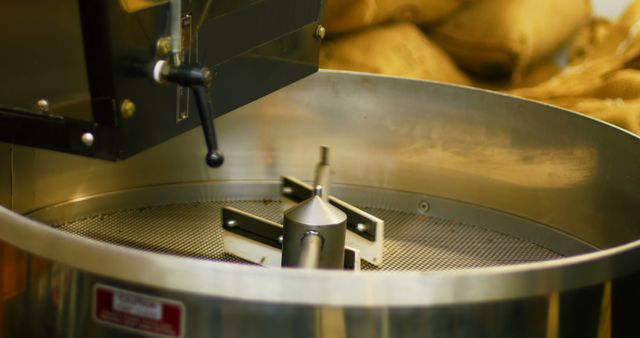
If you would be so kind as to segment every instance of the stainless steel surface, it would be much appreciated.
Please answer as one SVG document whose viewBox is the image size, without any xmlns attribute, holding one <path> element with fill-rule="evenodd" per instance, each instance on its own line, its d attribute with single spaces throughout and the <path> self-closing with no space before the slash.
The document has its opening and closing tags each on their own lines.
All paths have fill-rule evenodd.
<svg viewBox="0 0 640 338">
<path fill-rule="evenodd" d="M 45 323 L 55 319 L 60 325 L 29 325 L 18 332 L 26 334 L 5 335 L 9 337 L 108 337 L 129 338 L 142 336 L 107 327 L 92 320 L 87 310 L 92 298 L 90 290 L 98 283 L 183 302 L 188 313 L 185 332 L 187 337 L 276 337 L 280 338 L 319 337 L 343 337 L 366 337 L 380 338 L 387 337 L 507 338 L 533 338 L 548 337 L 571 338 L 577 337 L 598 338 L 613 334 L 612 337 L 634 337 L 634 326 L 631 320 L 610 321 L 612 313 L 624 309 L 618 298 L 612 295 L 611 290 L 639 280 L 623 279 L 607 285 L 577 290 L 571 293 L 520 299 L 516 301 L 457 305 L 433 308 L 419 307 L 382 308 L 378 307 L 311 307 L 292 304 L 272 304 L 211 297 L 203 297 L 127 284 L 73 269 L 56 263 L 43 266 L 43 270 L 33 274 L 34 282 L 26 289 L 34 315 L 29 322 Z M 317 310 L 335 313 L 318 333 Z M 54 298 L 58 300 L 55 307 L 48 306 L 47 300 Z M 14 304 L 4 309 L 13 309 Z"/>
<path fill-rule="evenodd" d="M 344 265 L 344 257 L 347 215 L 341 210 L 329 203 L 331 180 L 331 168 L 329 164 L 329 147 L 323 145 L 320 149 L 320 158 L 316 167 L 312 196 L 289 209 L 284 213 L 283 232 L 282 266 L 291 267 L 342 269 Z"/>
<path fill-rule="evenodd" d="M 347 237 L 347 246 L 352 245 L 358 248 L 363 258 L 364 259 L 373 263 L 382 262 L 381 245 L 384 239 L 384 221 L 361 210 L 348 203 L 333 196 L 323 194 L 323 201 L 328 201 L 330 204 L 339 209 L 347 215 L 347 230 L 349 230 Z M 283 176 L 281 180 L 282 196 L 287 200 L 296 203 L 300 203 L 312 196 L 314 190 L 314 186 L 291 176 Z M 328 180 L 331 169 L 327 166 L 320 166 L 328 181 L 323 184 L 329 184 Z M 316 185 L 315 190 L 320 189 L 325 192 L 321 185 L 314 183 Z M 353 233 L 360 237 L 353 237 L 349 235 Z M 364 247 L 370 245 L 370 252 Z M 366 239 L 369 243 L 361 240 Z"/>
<path fill-rule="evenodd" d="M 124 192 L 108 198 L 87 199 L 82 202 L 52 208 L 37 214 L 37 218 L 49 221 L 62 231 L 112 244 L 172 255 L 235 263 L 242 262 L 224 252 L 220 222 L 220 208 L 229 206 L 245 211 L 274 222 L 282 221 L 282 203 L 270 198 L 277 189 L 277 184 L 268 184 L 269 192 L 256 185 L 248 185 L 246 190 L 254 190 L 259 192 L 239 199 L 232 189 L 219 186 L 216 200 L 208 201 L 193 186 L 188 194 L 176 194 L 178 187 L 148 190 L 140 197 L 132 197 L 130 193 Z M 556 252 L 565 250 L 561 247 L 547 247 L 512 235 L 491 230 L 480 224 L 471 224 L 434 215 L 424 215 L 417 212 L 400 211 L 392 203 L 385 205 L 357 205 L 371 214 L 387 221 L 385 248 L 385 262 L 379 267 L 369 264 L 363 264 L 364 270 L 397 271 L 420 271 L 424 272 L 446 270 L 508 265 L 556 259 L 564 257 Z M 398 199 L 398 192 L 360 191 L 353 187 L 339 187 L 338 194 L 349 192 L 355 202 L 364 203 L 367 195 L 376 194 L 382 199 Z M 176 204 L 165 205 L 145 204 L 150 201 L 147 197 L 152 194 L 173 197 Z M 531 226 L 506 215 L 513 227 L 526 227 Z M 452 205 L 458 214 L 464 214 L 468 206 Z M 81 204 L 92 206 L 86 211 L 78 212 L 73 210 L 82 210 Z M 562 242 L 572 244 L 574 239 L 566 237 Z M 176 196 L 180 196 L 182 200 L 198 202 L 181 203 Z M 122 201 L 119 206 L 112 204 L 112 200 Z M 60 215 L 66 215 L 67 219 L 54 219 Z M 292 257 L 294 264 L 299 255 Z"/>
<path fill-rule="evenodd" d="M 190 337 L 233 336 L 301 337 L 315 335 L 317 309 L 335 309 L 343 316 L 348 336 L 399 337 L 428 336 L 451 338 L 510 337 L 634 337 L 640 329 L 632 310 L 640 306 L 640 231 L 637 207 L 640 201 L 640 140 L 634 135 L 570 112 L 506 96 L 461 87 L 359 74 L 323 72 L 219 119 L 221 146 L 227 151 L 227 166 L 213 172 L 200 166 L 200 134 L 195 130 L 122 163 L 108 163 L 17 146 L 14 155 L 14 209 L 50 224 L 82 215 L 119 215 L 118 210 L 180 202 L 180 208 L 189 208 L 191 203 L 229 199 L 243 201 L 257 193 L 272 201 L 280 194 L 274 183 L 279 175 L 296 175 L 310 182 L 308 166 L 317 155 L 307 150 L 323 143 L 333 147 L 335 194 L 346 201 L 376 209 L 386 204 L 400 216 L 387 217 L 389 238 L 426 240 L 440 240 L 460 248 L 481 245 L 471 255 L 497 258 L 485 248 L 495 248 L 495 241 L 521 239 L 504 246 L 532 258 L 550 247 L 549 259 L 560 253 L 569 257 L 542 261 L 484 267 L 463 252 L 455 269 L 443 271 L 367 271 L 358 273 L 292 269 L 271 269 L 163 254 L 86 239 L 0 209 L 0 239 L 29 254 L 32 267 L 42 263 L 42 276 L 31 272 L 30 281 L 15 300 L 29 311 L 18 312 L 7 300 L 3 305 L 19 318 L 10 323 L 23 323 L 42 317 L 56 337 L 128 337 L 120 331 L 110 330 L 88 318 L 93 284 L 100 283 L 184 302 L 189 319 L 186 325 Z M 447 231 L 453 227 L 466 230 L 456 233 L 469 240 L 454 241 Z M 402 257 L 403 263 L 421 264 L 428 259 Z M 420 208 L 421 201 L 428 201 L 428 212 Z M 142 230 L 144 222 L 126 229 Z M 494 238 L 495 232 L 512 236 Z M 152 218 L 155 225 L 166 219 Z M 424 225 L 425 231 L 411 232 Z"/>
<path fill-rule="evenodd" d="M 302 242 L 300 255 L 297 262 L 293 266 L 303 268 L 314 269 L 320 267 L 321 253 L 323 246 L 323 239 L 317 231 L 309 230 L 304 235 L 301 241 Z"/>
<path fill-rule="evenodd" d="M 124 162 L 109 163 L 16 146 L 15 160 L 16 168 L 14 206 L 17 211 L 26 212 L 81 196 L 155 184 L 217 180 L 239 180 L 274 179 L 281 173 L 311 180 L 308 163 L 315 163 L 316 153 L 307 151 L 325 143 L 333 148 L 334 182 L 427 193 L 506 212 L 543 223 L 603 248 L 619 245 L 640 235 L 637 225 L 640 217 L 632 208 L 640 202 L 640 190 L 631 189 L 640 183 L 635 173 L 640 170 L 640 153 L 635 136 L 580 115 L 523 100 L 467 88 L 390 78 L 324 72 L 287 88 L 258 102 L 217 119 L 221 149 L 229 153 L 227 166 L 214 171 L 194 165 L 204 148 L 197 143 L 201 138 L 199 131 L 192 131 Z"/>
<path fill-rule="evenodd" d="M 38 101 L 46 96 L 51 113 L 80 119 L 88 121 L 92 120 L 92 112 L 87 75 L 85 67 L 83 45 L 78 8 L 78 1 L 70 0 L 56 1 L 37 0 L 33 1 L 4 2 L 0 17 L 0 39 L 3 51 L 0 55 L 0 63 L 5 66 L 0 68 L 0 103 L 35 111 L 39 109 Z"/>
<path fill-rule="evenodd" d="M 317 186 L 313 196 L 286 211 L 284 215 L 283 232 L 282 266 L 291 267 L 298 266 L 301 257 L 304 253 L 305 238 L 309 236 L 309 232 L 317 232 L 322 240 L 322 249 L 319 256 L 318 268 L 339 269 L 344 268 L 344 255 L 347 217 L 345 213 L 322 198 L 323 192 L 321 186 Z"/>
<path fill-rule="evenodd" d="M 96 245 L 97 242 L 84 240 L 24 219 L 3 211 L 0 216 L 3 223 L 12 225 L 11 230 L 6 227 L 0 228 L 0 236 L 42 257 L 47 257 L 54 261 L 76 265 L 79 269 L 113 277 L 118 279 L 150 285 L 171 285 L 173 290 L 215 296 L 280 303 L 326 304 L 361 306 L 365 304 L 372 306 L 424 305 L 451 304 L 484 301 L 495 301 L 527 297 L 588 286 L 608 276 L 622 275 L 635 265 L 634 259 L 638 258 L 633 251 L 623 247 L 601 252 L 547 262 L 473 270 L 442 272 L 435 275 L 411 272 L 395 272 L 391 274 L 353 274 L 338 272 L 314 272 L 280 271 L 153 254 L 115 246 Z M 604 259 L 610 254 L 616 254 L 617 263 L 612 265 Z M 245 288 L 246 284 L 260 283 L 261 288 Z M 61 211 L 67 215 L 81 205 L 70 205 L 71 210 Z M 325 289 L 327 285 L 335 286 L 339 291 Z M 64 251 L 57 243 L 65 242 Z M 61 216 L 54 211 L 49 217 Z M 181 194 L 174 193 L 169 196 L 175 198 Z M 98 205 L 104 210 L 107 203 Z M 121 203 L 128 199 L 116 198 Z M 102 261 L 109 264 L 94 264 Z M 269 291 L 265 293 L 263 287 L 267 287 Z"/>
<path fill-rule="evenodd" d="M 183 43 L 182 38 L 183 38 L 182 31 L 182 19 L 183 15 L 182 6 L 182 0 L 170 0 L 170 34 L 171 44 L 172 62 L 174 66 L 179 66 L 182 61 L 182 47 Z"/>
<path fill-rule="evenodd" d="M 329 147 L 323 145 L 320 150 L 320 159 L 316 167 L 315 173 L 314 188 L 321 187 L 321 192 L 320 197 L 323 201 L 328 202 L 331 194 L 331 168 L 329 162 Z"/>
</svg>

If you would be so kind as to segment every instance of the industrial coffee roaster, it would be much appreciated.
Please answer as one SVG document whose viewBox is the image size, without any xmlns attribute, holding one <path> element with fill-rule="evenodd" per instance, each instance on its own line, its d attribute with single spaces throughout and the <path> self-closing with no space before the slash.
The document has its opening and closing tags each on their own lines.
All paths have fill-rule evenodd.
<svg viewBox="0 0 640 338">
<path fill-rule="evenodd" d="M 179 0 L 31 1 L 1 4 L 0 97 L 0 203 L 1 276 L 0 337 L 428 337 L 461 338 L 497 337 L 566 338 L 636 337 L 640 332 L 636 313 L 640 303 L 640 139 L 618 128 L 554 107 L 476 89 L 388 77 L 317 70 L 318 47 L 323 37 L 321 0 Z"/>
</svg>

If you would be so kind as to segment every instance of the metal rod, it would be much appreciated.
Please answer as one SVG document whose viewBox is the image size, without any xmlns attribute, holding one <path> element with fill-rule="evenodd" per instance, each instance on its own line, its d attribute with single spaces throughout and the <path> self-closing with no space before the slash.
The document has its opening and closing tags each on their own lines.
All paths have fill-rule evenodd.
<svg viewBox="0 0 640 338">
<path fill-rule="evenodd" d="M 299 260 L 297 266 L 301 268 L 313 269 L 318 268 L 320 259 L 320 255 L 322 246 L 322 238 L 317 231 L 310 230 L 306 232 L 302 240 L 301 246 L 302 248 Z"/>
<path fill-rule="evenodd" d="M 320 161 L 316 167 L 314 187 L 321 186 L 322 188 L 322 192 L 319 196 L 323 201 L 327 202 L 330 194 L 330 176 L 329 155 L 329 146 L 321 146 Z"/>
<path fill-rule="evenodd" d="M 181 62 L 182 44 L 182 0 L 171 0 L 170 5 L 170 12 L 171 17 L 170 21 L 171 39 L 171 50 L 173 63 L 175 66 L 179 66 Z"/>
<path fill-rule="evenodd" d="M 329 147 L 325 145 L 324 145 L 322 146 L 321 147 L 321 158 L 320 165 L 329 165 Z"/>
</svg>

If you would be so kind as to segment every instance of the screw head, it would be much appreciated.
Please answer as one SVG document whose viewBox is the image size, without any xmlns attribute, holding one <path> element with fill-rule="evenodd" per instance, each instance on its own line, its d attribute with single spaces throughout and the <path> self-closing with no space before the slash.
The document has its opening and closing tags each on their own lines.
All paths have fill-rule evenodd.
<svg viewBox="0 0 640 338">
<path fill-rule="evenodd" d="M 292 194 L 293 192 L 293 188 L 292 188 L 288 186 L 284 186 L 282 189 L 282 193 L 286 195 Z"/>
<path fill-rule="evenodd" d="M 324 39 L 324 38 L 326 34 L 326 29 L 322 25 L 318 25 L 315 30 L 314 35 L 316 39 L 320 40 Z"/>
<path fill-rule="evenodd" d="M 169 37 L 162 37 L 157 40 L 156 45 L 156 51 L 157 55 L 161 57 L 165 57 L 170 53 L 171 49 L 171 41 Z"/>
<path fill-rule="evenodd" d="M 429 203 L 426 201 L 420 201 L 418 204 L 418 211 L 421 213 L 426 213 L 428 210 L 429 212 L 430 207 Z"/>
<path fill-rule="evenodd" d="M 126 99 L 122 101 L 120 109 L 121 115 L 123 118 L 127 119 L 133 117 L 135 113 L 136 108 L 135 103 L 128 99 Z"/>
<path fill-rule="evenodd" d="M 207 67 L 202 67 L 202 75 L 205 86 L 209 86 L 213 81 L 213 74 L 209 68 Z"/>
<path fill-rule="evenodd" d="M 356 230 L 359 232 L 364 232 L 368 229 L 367 225 L 362 223 L 358 223 L 356 226 Z"/>
<path fill-rule="evenodd" d="M 87 147 L 91 147 L 94 143 L 95 139 L 94 140 L 94 135 L 91 133 L 87 132 L 81 135 L 81 139 L 82 143 L 86 145 Z"/>
<path fill-rule="evenodd" d="M 277 239 L 280 244 L 284 243 L 283 242 L 283 235 L 279 235 Z"/>
<path fill-rule="evenodd" d="M 44 112 L 48 112 L 50 107 L 49 108 L 49 103 L 48 101 L 44 99 L 41 99 L 37 101 L 37 107 L 40 111 Z"/>
<path fill-rule="evenodd" d="M 187 112 L 185 111 L 183 111 L 179 113 L 179 121 L 182 121 L 188 118 L 189 116 Z"/>
<path fill-rule="evenodd" d="M 237 221 L 235 220 L 229 220 L 226 222 L 226 226 L 229 227 L 235 227 L 237 225 Z"/>
</svg>

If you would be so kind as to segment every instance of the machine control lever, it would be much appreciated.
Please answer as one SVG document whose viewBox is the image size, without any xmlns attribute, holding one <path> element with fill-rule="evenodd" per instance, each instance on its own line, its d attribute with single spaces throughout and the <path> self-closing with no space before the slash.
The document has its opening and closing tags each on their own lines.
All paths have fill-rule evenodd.
<svg viewBox="0 0 640 338">
<path fill-rule="evenodd" d="M 208 93 L 208 88 L 212 81 L 212 72 L 206 67 L 195 65 L 187 65 L 173 66 L 165 61 L 158 61 L 154 67 L 153 72 L 153 77 L 156 82 L 163 83 L 174 83 L 191 89 L 194 95 L 208 151 L 205 158 L 207 164 L 211 167 L 218 168 L 224 163 L 224 156 L 218 148 L 214 122 L 213 105 L 210 97 Z"/>
<path fill-rule="evenodd" d="M 206 144 L 208 151 L 205 158 L 207 164 L 211 167 L 216 168 L 221 166 L 224 161 L 224 154 L 218 149 L 217 140 L 213 118 L 213 107 L 209 96 L 205 87 L 199 86 L 195 86 L 191 88 L 195 96 Z"/>
</svg>

